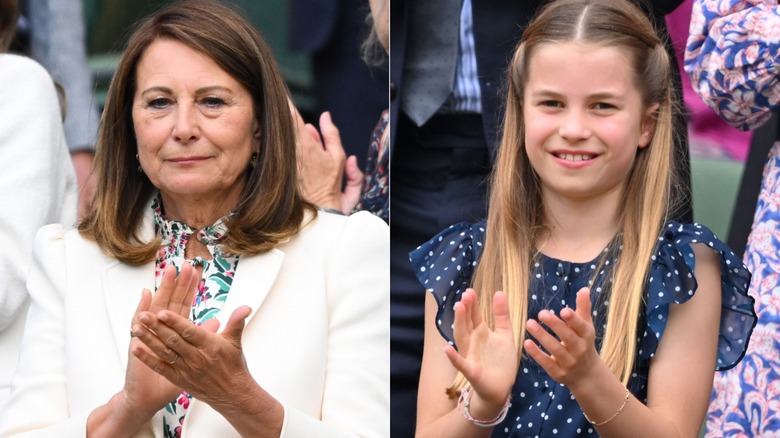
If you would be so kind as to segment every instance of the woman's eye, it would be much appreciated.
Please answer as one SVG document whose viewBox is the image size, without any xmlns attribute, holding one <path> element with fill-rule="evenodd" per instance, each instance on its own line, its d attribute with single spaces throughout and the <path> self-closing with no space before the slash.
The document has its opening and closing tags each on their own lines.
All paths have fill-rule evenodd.
<svg viewBox="0 0 780 438">
<path fill-rule="evenodd" d="M 220 98 L 216 97 L 206 97 L 201 100 L 201 103 L 206 106 L 212 108 L 216 108 L 221 106 L 225 104 L 224 100 Z"/>
<path fill-rule="evenodd" d="M 157 98 L 151 100 L 147 102 L 147 107 L 149 107 L 155 109 L 161 109 L 165 108 L 171 104 L 170 100 L 166 98 Z"/>
</svg>

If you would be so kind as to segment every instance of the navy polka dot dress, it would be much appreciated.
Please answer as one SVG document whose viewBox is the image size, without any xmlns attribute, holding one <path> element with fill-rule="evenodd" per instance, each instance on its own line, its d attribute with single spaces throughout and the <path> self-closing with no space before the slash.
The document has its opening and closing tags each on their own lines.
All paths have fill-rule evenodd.
<svg viewBox="0 0 780 438">
<path fill-rule="evenodd" d="M 635 372 L 629 382 L 629 389 L 638 400 L 646 401 L 649 365 L 664 331 L 670 303 L 684 303 L 696 292 L 697 284 L 693 272 L 695 257 L 690 245 L 698 242 L 707 244 L 717 252 L 721 261 L 722 297 L 723 304 L 716 369 L 729 369 L 743 357 L 756 317 L 753 308 L 753 299 L 746 294 L 751 275 L 737 256 L 707 228 L 701 225 L 670 222 L 665 228 L 652 259 L 645 306 L 638 336 L 638 358 Z M 511 405 L 506 419 L 494 428 L 493 437 L 549 437 L 598 436 L 593 426 L 585 419 L 579 406 L 567 387 L 556 382 L 531 358 L 524 355 L 512 393 Z M 439 307 L 436 320 L 441 335 L 453 345 L 454 304 L 471 283 L 471 278 L 483 247 L 485 232 L 485 222 L 472 225 L 464 223 L 453 225 L 410 253 L 410 259 L 423 286 L 434 295 Z M 591 262 L 574 263 L 556 259 L 541 254 L 534 260 L 529 293 L 529 315 L 537 315 L 540 310 L 547 309 L 557 314 L 565 307 L 576 307 L 576 291 L 585 286 L 590 287 L 597 345 L 599 349 L 606 322 L 608 298 L 604 291 L 609 289 L 612 268 L 620 256 L 620 248 L 613 244 Z"/>
</svg>

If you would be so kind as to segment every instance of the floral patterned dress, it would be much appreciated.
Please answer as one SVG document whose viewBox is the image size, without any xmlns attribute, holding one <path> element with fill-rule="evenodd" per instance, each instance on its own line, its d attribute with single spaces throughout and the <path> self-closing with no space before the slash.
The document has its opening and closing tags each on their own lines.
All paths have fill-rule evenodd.
<svg viewBox="0 0 780 438">
<path fill-rule="evenodd" d="M 777 278 L 780 273 L 780 142 L 775 142 L 765 164 L 762 185 L 745 254 L 745 262 L 753 275 L 749 292 L 755 298 L 758 322 L 744 359 L 735 367 L 727 372 L 716 375 L 707 418 L 707 434 L 712 437 L 731 436 L 757 437 L 762 436 L 780 436 L 780 283 Z M 691 76 L 693 87 L 704 101 L 732 125 L 745 130 L 758 127 L 770 117 L 772 111 L 780 108 L 780 7 L 775 0 L 697 0 L 694 5 L 684 67 Z"/>
<path fill-rule="evenodd" d="M 389 121 L 389 111 L 385 110 L 381 115 L 380 119 L 372 132 L 364 174 L 364 180 L 359 201 L 354 210 L 355 212 L 363 210 L 368 211 L 389 223 L 389 140 L 387 128 Z"/>
<path fill-rule="evenodd" d="M 690 245 L 698 242 L 705 243 L 718 253 L 722 275 L 722 307 L 716 369 L 728 369 L 741 359 L 756 319 L 753 309 L 753 301 L 746 293 L 751 275 L 736 255 L 707 228 L 699 225 L 670 222 L 664 230 L 652 260 L 645 302 L 637 335 L 638 355 L 635 372 L 627 386 L 638 400 L 647 402 L 647 386 L 650 364 L 664 332 L 671 303 L 684 303 L 695 294 L 697 286 L 693 271 L 695 257 Z M 554 381 L 533 359 L 523 356 L 514 386 L 507 418 L 493 429 L 492 437 L 598 437 L 594 427 L 585 418 L 577 402 L 567 387 Z M 435 298 L 438 304 L 437 321 L 440 334 L 453 345 L 454 305 L 469 286 L 485 240 L 485 222 L 472 225 L 463 223 L 451 226 L 411 253 L 410 257 L 420 282 Z M 608 293 L 612 267 L 620 256 L 620 248 L 613 244 L 591 262 L 577 263 L 552 258 L 541 254 L 535 259 L 530 282 L 528 312 L 533 315 L 546 308 L 557 314 L 564 308 L 575 306 L 577 292 L 581 287 L 590 286 L 597 348 L 603 336 L 608 310 Z"/>
<path fill-rule="evenodd" d="M 202 267 L 202 278 L 198 286 L 198 290 L 193 300 L 190 318 L 196 325 L 214 317 L 222 308 L 229 292 L 239 260 L 238 256 L 223 251 L 221 244 L 227 231 L 222 218 L 211 226 L 197 231 L 181 222 L 167 219 L 163 213 L 159 195 L 152 204 L 157 235 L 161 238 L 162 243 L 156 262 L 155 278 L 156 288 L 160 285 L 163 271 L 168 264 L 172 264 L 179 270 L 183 263 L 189 262 L 198 267 Z M 186 414 L 190 404 L 191 396 L 185 391 L 165 407 L 163 414 L 163 432 L 165 438 L 179 438 Z M 211 261 L 198 257 L 185 261 L 185 249 L 189 240 L 193 236 L 206 246 L 212 257 Z"/>
</svg>

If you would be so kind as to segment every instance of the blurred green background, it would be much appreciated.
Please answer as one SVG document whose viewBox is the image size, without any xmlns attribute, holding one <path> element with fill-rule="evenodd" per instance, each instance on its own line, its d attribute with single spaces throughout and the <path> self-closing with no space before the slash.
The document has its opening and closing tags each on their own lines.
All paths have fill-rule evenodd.
<svg viewBox="0 0 780 438">
<path fill-rule="evenodd" d="M 135 0 L 131 2 L 124 0 L 83 0 L 87 38 L 87 49 L 90 60 L 90 67 L 93 73 L 97 88 L 95 97 L 100 101 L 104 101 L 108 85 L 133 24 L 140 19 L 168 2 L 168 0 Z M 314 102 L 311 92 L 312 76 L 309 57 L 305 54 L 289 50 L 287 43 L 288 2 L 284 0 L 237 0 L 233 2 L 246 12 L 246 16 L 254 23 L 271 47 L 299 109 L 303 112 L 313 108 Z"/>
</svg>

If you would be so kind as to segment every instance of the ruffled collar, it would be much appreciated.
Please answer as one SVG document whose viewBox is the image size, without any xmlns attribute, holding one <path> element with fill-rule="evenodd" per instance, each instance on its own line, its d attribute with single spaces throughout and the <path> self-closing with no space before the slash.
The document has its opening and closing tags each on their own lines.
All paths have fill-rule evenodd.
<svg viewBox="0 0 780 438">
<path fill-rule="evenodd" d="M 156 230 L 164 245 L 169 245 L 171 242 L 178 241 L 182 235 L 190 236 L 193 235 L 202 243 L 210 248 L 220 245 L 224 240 L 227 233 L 227 228 L 225 222 L 229 215 L 219 219 L 213 224 L 198 230 L 192 228 L 183 222 L 169 219 L 165 215 L 162 211 L 162 205 L 159 193 L 154 198 L 151 207 L 154 213 L 154 221 Z"/>
</svg>

